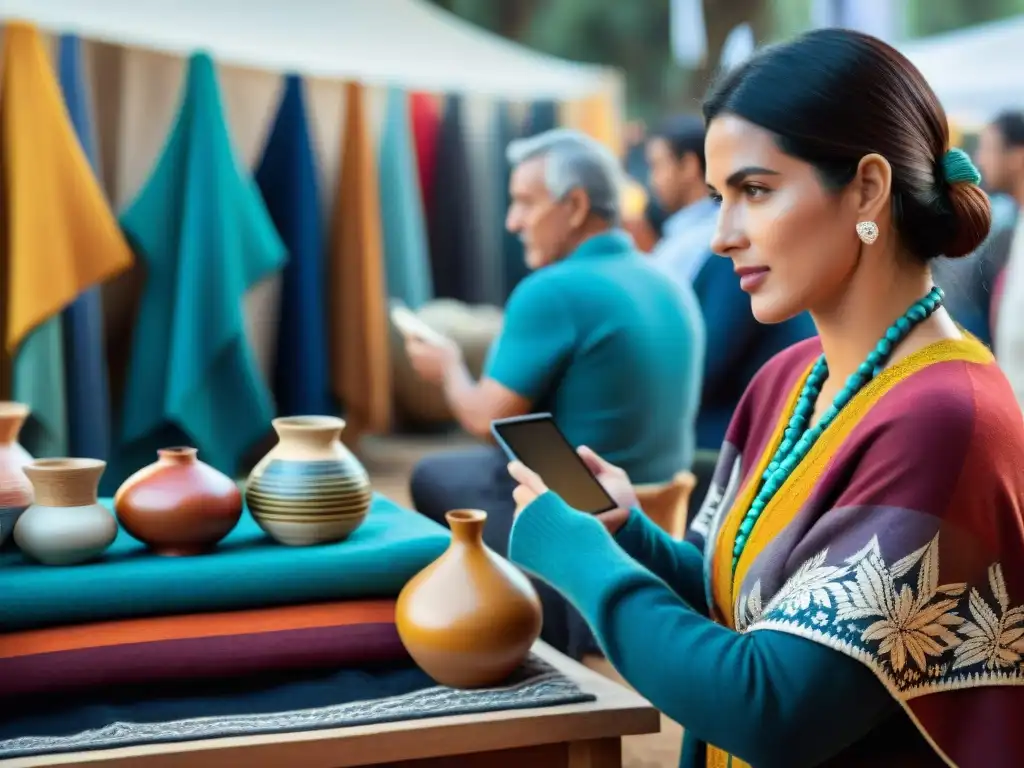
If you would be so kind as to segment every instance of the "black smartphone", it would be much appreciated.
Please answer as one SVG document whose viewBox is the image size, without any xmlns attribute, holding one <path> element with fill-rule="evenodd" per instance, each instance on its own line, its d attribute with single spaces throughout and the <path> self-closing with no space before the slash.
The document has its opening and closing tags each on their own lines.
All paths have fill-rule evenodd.
<svg viewBox="0 0 1024 768">
<path fill-rule="evenodd" d="M 557 494 L 570 506 L 580 511 L 597 514 L 615 509 L 617 505 L 587 467 L 572 445 L 557 426 L 550 413 L 540 413 L 491 421 L 491 432 L 510 458 L 520 462 L 540 476 L 549 489 Z"/>
</svg>

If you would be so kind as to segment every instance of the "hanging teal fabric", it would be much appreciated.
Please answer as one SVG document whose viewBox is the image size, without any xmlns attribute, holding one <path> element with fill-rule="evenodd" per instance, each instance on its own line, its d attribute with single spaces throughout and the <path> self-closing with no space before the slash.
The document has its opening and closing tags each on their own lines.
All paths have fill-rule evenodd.
<svg viewBox="0 0 1024 768">
<path fill-rule="evenodd" d="M 509 187 L 511 169 L 506 158 L 507 145 L 521 135 L 521 128 L 513 117 L 511 105 L 507 102 L 500 102 L 497 108 L 496 129 L 496 148 L 499 154 L 499 172 L 495 174 L 496 182 L 500 187 L 494 198 L 501 207 L 501 221 L 504 223 L 510 202 Z M 507 298 L 518 283 L 528 272 L 524 259 L 524 248 L 518 236 L 503 229 L 503 298 Z"/>
<path fill-rule="evenodd" d="M 226 473 L 235 474 L 245 451 L 267 433 L 273 413 L 271 395 L 259 372 L 244 329 L 243 304 L 246 291 L 284 266 L 287 252 L 271 221 L 256 186 L 235 155 L 228 132 L 212 59 L 202 53 L 191 56 L 183 99 L 172 132 L 152 173 L 120 220 L 146 267 L 147 279 L 134 334 L 120 434 L 122 453 L 118 466 L 118 475 L 153 461 L 153 450 L 175 432 L 183 433 L 207 462 Z"/>
<path fill-rule="evenodd" d="M 106 353 L 103 332 L 103 313 L 101 287 L 95 286 L 83 292 L 63 313 L 63 337 L 67 408 L 68 440 L 67 451 L 71 456 L 107 459 L 110 451 L 111 415 Z M 80 39 L 73 35 L 62 35 L 59 47 L 59 79 L 71 120 L 83 149 L 95 172 L 97 167 L 94 140 L 82 68 Z"/>
<path fill-rule="evenodd" d="M 21 444 L 36 458 L 66 456 L 68 452 L 67 427 L 67 412 L 63 328 L 60 313 L 41 323 L 26 336 L 13 360 L 12 381 L 12 396 L 15 401 L 27 404 L 31 409 L 31 416 L 24 426 L 20 439 Z"/>
<path fill-rule="evenodd" d="M 379 164 L 378 168 L 387 287 L 389 297 L 399 299 L 411 308 L 418 308 L 433 297 L 433 289 L 423 203 L 418 179 L 417 162 L 412 134 L 408 95 L 396 86 L 388 90 L 384 124 L 380 144 Z"/>
<path fill-rule="evenodd" d="M 319 194 L 317 165 L 309 129 L 302 78 L 294 74 L 286 77 L 283 94 L 275 121 L 255 177 L 270 215 L 291 256 L 282 275 L 280 314 L 278 322 L 274 387 L 278 413 L 282 415 L 332 414 L 329 390 L 325 305 L 324 227 Z"/>
<path fill-rule="evenodd" d="M 463 102 L 461 96 L 453 95 L 448 97 L 439 136 L 433 202 L 434 211 L 430 221 L 430 255 L 433 285 L 437 296 L 476 304 L 485 300 L 483 295 L 484 285 L 480 277 L 481 264 L 476 254 L 477 237 L 474 229 L 479 223 L 475 214 L 476 202 L 473 198 L 463 124 Z"/>
</svg>

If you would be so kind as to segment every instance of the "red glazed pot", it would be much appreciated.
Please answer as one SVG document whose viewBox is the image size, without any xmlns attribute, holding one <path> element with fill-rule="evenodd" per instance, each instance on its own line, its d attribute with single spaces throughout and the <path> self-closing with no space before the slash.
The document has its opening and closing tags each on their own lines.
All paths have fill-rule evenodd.
<svg viewBox="0 0 1024 768">
<path fill-rule="evenodd" d="M 161 555 L 180 556 L 201 554 L 215 547 L 237 524 L 242 510 L 242 496 L 234 481 L 197 458 L 197 449 L 189 447 L 176 447 L 159 450 L 157 461 L 132 475 L 119 488 L 114 499 L 115 510 L 120 523 L 127 532 Z"/>
</svg>

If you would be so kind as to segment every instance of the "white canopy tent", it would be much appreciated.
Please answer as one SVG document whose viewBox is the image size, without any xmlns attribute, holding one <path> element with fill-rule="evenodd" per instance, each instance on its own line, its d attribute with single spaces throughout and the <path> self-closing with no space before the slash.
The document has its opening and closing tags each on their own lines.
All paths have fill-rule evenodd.
<svg viewBox="0 0 1024 768">
<path fill-rule="evenodd" d="M 951 118 L 967 125 L 982 123 L 1004 108 L 1024 108 L 1024 16 L 987 23 L 926 38 L 909 41 L 900 46 L 901 50 L 918 67 L 935 90 Z"/>
<path fill-rule="evenodd" d="M 575 63 L 535 52 L 465 22 L 423 0 L 0 0 L 0 24 L 15 20 L 33 23 L 48 35 L 75 34 L 85 41 L 83 59 L 92 97 L 102 180 L 115 209 L 120 210 L 133 198 L 152 169 L 175 118 L 184 85 L 188 56 L 203 50 L 216 62 L 228 127 L 241 162 L 254 168 L 275 114 L 285 73 L 303 75 L 325 210 L 331 210 L 340 161 L 344 116 L 344 81 L 357 81 L 366 86 L 372 128 L 380 127 L 385 88 L 463 95 L 468 137 L 479 139 L 492 129 L 494 99 L 523 102 L 547 98 L 563 102 L 597 99 L 608 107 L 607 117 L 622 124 L 624 77 L 615 69 Z M 273 369 L 280 281 L 276 277 L 255 288 L 246 299 L 248 333 L 267 379 Z M 138 280 L 106 285 L 105 296 L 108 347 L 130 331 Z M 484 157 L 477 174 L 490 175 L 495 158 L 484 141 L 471 140 L 471 150 Z"/>
<path fill-rule="evenodd" d="M 423 0 L 0 0 L 0 19 L 20 18 L 53 33 L 74 33 L 93 40 L 182 56 L 203 48 L 220 64 L 279 72 L 293 71 L 315 78 L 356 79 L 369 85 L 397 85 L 408 89 L 486 94 L 510 99 L 577 98 L 621 87 L 621 76 L 613 69 L 576 63 L 537 53 L 465 22 Z"/>
</svg>

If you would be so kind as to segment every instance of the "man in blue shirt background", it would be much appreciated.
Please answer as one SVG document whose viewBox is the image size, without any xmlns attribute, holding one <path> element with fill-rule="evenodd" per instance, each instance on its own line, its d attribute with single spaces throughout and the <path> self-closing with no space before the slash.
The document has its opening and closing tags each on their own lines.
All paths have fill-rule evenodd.
<svg viewBox="0 0 1024 768">
<path fill-rule="evenodd" d="M 671 278 L 683 293 L 695 292 L 703 315 L 707 336 L 702 395 L 697 422 L 697 448 L 716 451 L 721 447 L 728 424 L 743 392 L 760 367 L 776 353 L 798 341 L 816 335 L 816 329 L 807 313 L 776 325 L 760 325 L 752 314 L 749 296 L 742 291 L 731 260 L 714 255 L 709 247 L 717 225 L 717 205 L 710 199 L 705 181 L 704 122 L 696 116 L 674 116 L 648 137 L 646 151 L 652 192 L 667 216 L 662 226 L 663 237 L 650 256 L 655 266 Z"/>
<path fill-rule="evenodd" d="M 518 284 L 507 302 L 502 330 L 492 347 L 481 379 L 475 382 L 466 370 L 456 346 L 409 338 L 406 350 L 421 377 L 443 384 L 448 404 L 465 431 L 490 442 L 490 422 L 497 418 L 548 411 L 573 445 L 586 445 L 627 471 L 635 483 L 662 483 L 691 466 L 694 450 L 694 430 L 704 352 L 704 330 L 696 297 L 655 270 L 619 226 L 622 171 L 616 158 L 600 144 L 577 132 L 557 129 L 509 144 L 508 158 L 513 167 L 506 227 L 522 239 L 530 274 Z M 475 507 L 489 512 L 484 541 L 504 556 L 514 513 L 513 482 L 506 472 L 507 457 L 493 444 L 426 457 L 414 471 L 410 489 L 417 510 L 442 523 L 446 510 Z M 561 599 L 549 590 L 540 589 L 545 605 L 545 640 L 577 656 L 583 649 L 573 646 Z"/>
</svg>

